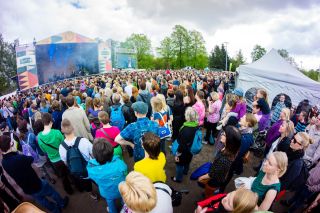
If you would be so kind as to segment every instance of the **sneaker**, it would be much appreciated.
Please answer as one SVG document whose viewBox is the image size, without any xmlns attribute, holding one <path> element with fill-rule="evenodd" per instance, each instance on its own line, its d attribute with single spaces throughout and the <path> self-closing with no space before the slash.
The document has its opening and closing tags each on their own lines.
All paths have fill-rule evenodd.
<svg viewBox="0 0 320 213">
<path fill-rule="evenodd" d="M 90 196 L 93 200 L 98 201 L 98 195 L 96 193 L 92 192 L 91 191 Z"/>
<path fill-rule="evenodd" d="M 208 144 L 208 141 L 202 141 L 202 144 Z"/>
</svg>

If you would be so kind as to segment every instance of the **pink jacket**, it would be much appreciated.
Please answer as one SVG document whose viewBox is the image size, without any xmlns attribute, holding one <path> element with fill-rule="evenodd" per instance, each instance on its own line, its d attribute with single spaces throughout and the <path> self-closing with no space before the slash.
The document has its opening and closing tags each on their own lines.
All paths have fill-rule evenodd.
<svg viewBox="0 0 320 213">
<path fill-rule="evenodd" d="M 205 108 L 204 104 L 200 101 L 197 101 L 192 107 L 198 112 L 199 118 L 199 126 L 204 124 L 205 112 Z"/>
<path fill-rule="evenodd" d="M 220 118 L 220 111 L 222 104 L 221 100 L 217 100 L 211 105 L 209 105 L 209 114 L 207 116 L 207 121 L 211 123 L 215 123 L 219 122 Z"/>
</svg>

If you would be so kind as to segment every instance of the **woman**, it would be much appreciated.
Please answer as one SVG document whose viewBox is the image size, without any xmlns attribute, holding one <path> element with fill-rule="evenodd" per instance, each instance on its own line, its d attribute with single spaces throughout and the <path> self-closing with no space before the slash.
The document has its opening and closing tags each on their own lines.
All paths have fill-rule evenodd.
<svg viewBox="0 0 320 213">
<path fill-rule="evenodd" d="M 237 100 L 235 109 L 233 109 L 233 112 L 236 112 L 238 114 L 237 119 L 240 120 L 246 113 L 247 109 L 246 102 L 243 98 L 244 93 L 242 89 L 240 88 L 236 88 L 233 92 L 234 95 L 236 95 L 236 98 Z"/>
<path fill-rule="evenodd" d="M 62 114 L 61 110 L 60 109 L 60 103 L 56 100 L 54 100 L 51 107 L 53 111 L 52 114 L 53 123 L 52 128 L 56 129 L 61 130 Z"/>
<path fill-rule="evenodd" d="M 114 152 L 112 145 L 103 138 L 99 138 L 95 139 L 92 150 L 92 152 L 94 159 L 89 161 L 87 167 L 88 173 L 88 177 L 94 181 L 98 185 L 101 196 L 104 197 L 108 205 L 108 212 L 113 213 L 117 213 L 118 211 L 115 204 L 115 199 L 122 199 L 118 189 L 118 185 L 124 180 L 127 173 L 127 167 L 125 163 L 117 156 L 113 154 Z"/>
<path fill-rule="evenodd" d="M 199 126 L 203 126 L 204 122 L 205 112 L 205 108 L 204 93 L 202 91 L 198 91 L 196 94 L 195 99 L 196 99 L 196 103 L 192 106 L 197 112 L 199 116 Z"/>
<path fill-rule="evenodd" d="M 173 129 L 172 140 L 173 141 L 178 138 L 179 130 L 183 124 L 185 120 L 185 110 L 186 108 L 183 101 L 183 96 L 182 92 L 178 90 L 178 91 L 175 92 L 175 97 L 174 104 L 172 110 L 173 115 L 172 128 Z"/>
<path fill-rule="evenodd" d="M 120 213 L 133 213 L 137 212 L 142 213 L 171 213 L 173 212 L 171 195 L 172 191 L 166 184 L 162 183 L 158 183 L 152 184 L 151 180 L 138 172 L 132 171 L 127 176 L 125 181 L 119 184 L 119 190 L 123 200 L 125 204 L 124 205 Z"/>
<path fill-rule="evenodd" d="M 221 99 L 220 101 L 218 93 L 214 92 L 212 92 L 208 98 L 208 104 L 209 102 L 207 119 L 206 128 L 206 134 L 204 142 L 206 145 L 210 139 L 211 133 L 214 138 L 216 135 L 216 128 L 220 118 L 220 111 L 222 104 Z"/>
<path fill-rule="evenodd" d="M 132 104 L 129 99 L 129 95 L 125 93 L 125 94 L 122 95 L 122 99 L 124 103 L 124 105 L 122 105 L 122 111 L 126 122 L 125 126 L 129 125 L 131 123 L 135 122 L 137 120 L 134 113 L 133 109 L 131 108 Z"/>
<path fill-rule="evenodd" d="M 40 111 L 41 113 L 45 113 L 49 112 L 50 105 L 48 104 L 45 98 L 42 98 L 41 100 L 40 107 Z"/>
<path fill-rule="evenodd" d="M 96 138 L 105 138 L 112 146 L 114 150 L 114 155 L 116 155 L 120 157 L 120 159 L 123 159 L 123 155 L 121 146 L 117 143 L 114 140 L 116 136 L 120 133 L 120 130 L 116 127 L 110 125 L 110 120 L 109 116 L 107 112 L 102 111 L 98 113 L 98 115 L 99 121 L 103 124 L 102 128 L 98 129 L 96 132 Z"/>
<path fill-rule="evenodd" d="M 270 154 L 268 158 L 264 161 L 263 166 L 258 175 L 253 182 L 251 188 L 252 191 L 258 194 L 259 199 L 257 204 L 259 205 L 258 210 L 263 211 L 268 211 L 270 208 L 278 192 L 280 192 L 281 185 L 279 179 L 286 171 L 288 163 L 288 158 L 284 152 L 275 152 Z"/>
<path fill-rule="evenodd" d="M 222 102 L 224 95 L 224 91 L 225 93 L 224 89 L 224 85 L 223 81 L 221 81 L 217 89 L 217 91 L 219 95 L 219 98 Z"/>
<path fill-rule="evenodd" d="M 176 166 L 176 176 L 170 178 L 175 182 L 182 182 L 183 175 L 187 175 L 191 161 L 193 156 L 190 151 L 196 131 L 198 130 L 198 115 L 194 108 L 188 107 L 185 113 L 185 117 L 186 121 L 180 129 L 177 140 L 178 144 L 179 144 L 175 158 Z"/>
<path fill-rule="evenodd" d="M 88 96 L 85 101 L 86 105 L 85 103 L 85 109 L 87 117 L 89 114 L 89 110 L 92 111 L 93 109 L 93 99 L 92 98 Z"/>
<path fill-rule="evenodd" d="M 216 156 L 212 163 L 209 173 L 199 177 L 198 182 L 199 180 L 200 184 L 205 186 L 205 197 L 209 197 L 212 196 L 213 192 L 220 187 L 225 183 L 228 172 L 239 150 L 241 143 L 241 133 L 236 127 L 232 126 L 226 126 L 223 134 L 222 132 L 221 141 L 225 146 Z"/>
<path fill-rule="evenodd" d="M 98 117 L 98 113 L 101 111 L 102 107 L 100 103 L 100 98 L 95 97 L 93 100 L 93 109 L 88 109 L 88 113 L 89 117 L 95 118 Z"/>
<path fill-rule="evenodd" d="M 139 95 L 139 91 L 137 87 L 135 86 L 133 86 L 132 89 L 132 96 L 130 97 L 130 101 L 131 103 L 135 103 L 137 100 L 137 96 Z"/>
<path fill-rule="evenodd" d="M 184 97 L 183 101 L 186 106 L 186 107 L 193 106 L 196 102 L 196 101 L 193 88 L 189 85 L 186 88 L 187 92 L 187 96 Z M 183 95 L 183 92 L 182 93 Z"/>
<path fill-rule="evenodd" d="M 300 186 L 305 184 L 306 179 L 302 180 L 298 177 L 302 177 L 301 171 L 302 173 L 305 168 L 306 168 L 304 162 L 303 157 L 305 153 L 305 151 L 312 142 L 312 141 L 308 134 L 304 132 L 300 132 L 300 133 L 295 134 L 291 141 L 290 146 L 288 149 L 286 153 L 288 157 L 288 167 L 287 171 L 281 179 L 282 189 L 289 190 L 297 190 Z"/>
</svg>

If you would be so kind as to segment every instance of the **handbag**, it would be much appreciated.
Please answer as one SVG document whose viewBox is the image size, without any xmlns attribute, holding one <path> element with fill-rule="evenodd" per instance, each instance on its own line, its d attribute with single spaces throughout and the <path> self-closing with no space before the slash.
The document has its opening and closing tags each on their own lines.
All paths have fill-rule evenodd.
<svg viewBox="0 0 320 213">
<path fill-rule="evenodd" d="M 167 138 L 172 136 L 171 130 L 170 129 L 168 125 L 168 122 L 165 122 L 161 113 L 159 111 L 159 113 L 164 124 L 164 126 L 159 127 L 159 135 L 160 139 L 162 139 Z"/>
<path fill-rule="evenodd" d="M 198 168 L 191 174 L 190 179 L 191 180 L 198 180 L 199 176 L 200 178 L 201 176 L 206 174 L 209 173 L 210 169 L 212 165 L 212 162 L 208 162 L 206 163 L 205 163 Z"/>
<path fill-rule="evenodd" d="M 240 188 L 244 187 L 245 188 L 250 190 L 253 183 L 256 177 L 248 177 L 250 178 L 244 177 L 239 177 L 234 180 L 235 184 L 235 186 L 237 189 Z"/>
<path fill-rule="evenodd" d="M 179 145 L 178 140 L 177 142 L 177 138 L 172 144 L 171 149 L 172 154 L 175 156 L 176 156 Z"/>
</svg>

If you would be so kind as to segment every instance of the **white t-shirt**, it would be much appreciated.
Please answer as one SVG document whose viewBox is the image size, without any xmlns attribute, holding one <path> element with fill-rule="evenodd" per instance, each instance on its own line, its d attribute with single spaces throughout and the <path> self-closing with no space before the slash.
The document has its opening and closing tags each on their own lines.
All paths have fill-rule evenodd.
<svg viewBox="0 0 320 213">
<path fill-rule="evenodd" d="M 149 213 L 171 213 L 173 212 L 172 201 L 171 197 L 172 191 L 169 186 L 163 183 L 154 183 L 154 187 L 156 187 L 157 199 L 157 202 L 156 207 Z M 170 193 L 170 195 L 166 192 L 160 189 L 157 189 L 157 187 L 160 188 L 162 188 L 166 190 Z"/>
<path fill-rule="evenodd" d="M 79 150 L 86 161 L 88 161 L 93 158 L 92 155 L 92 148 L 93 146 L 91 142 L 86 138 L 81 138 L 80 142 L 79 143 L 79 147 L 78 145 Z M 66 149 L 60 144 L 59 148 L 59 152 L 62 162 L 63 160 L 66 164 L 67 159 L 66 154 Z M 75 136 L 71 141 L 67 141 L 65 138 L 64 142 L 69 146 L 73 146 L 75 142 L 76 138 Z"/>
<path fill-rule="evenodd" d="M 132 95 L 132 88 L 133 88 L 132 84 L 127 85 L 124 89 L 125 93 L 127 93 L 129 96 L 130 98 Z"/>
</svg>

